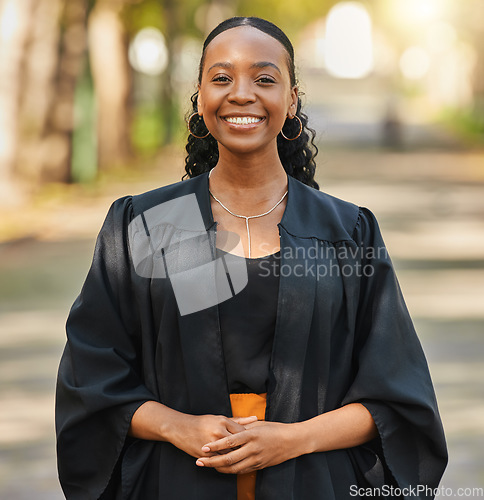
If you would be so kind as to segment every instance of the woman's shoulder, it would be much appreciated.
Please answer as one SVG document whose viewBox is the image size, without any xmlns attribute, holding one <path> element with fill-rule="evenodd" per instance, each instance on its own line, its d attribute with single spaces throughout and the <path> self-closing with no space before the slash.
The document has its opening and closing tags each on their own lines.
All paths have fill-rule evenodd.
<svg viewBox="0 0 484 500">
<path fill-rule="evenodd" d="M 316 189 L 292 177 L 292 186 L 295 190 L 299 191 L 298 195 L 308 199 L 307 201 L 331 208 L 339 212 L 353 213 L 358 212 L 359 206 L 351 202 L 335 196 L 325 191 L 318 189 Z"/>
<path fill-rule="evenodd" d="M 201 183 L 204 176 L 202 175 L 191 178 L 166 185 L 157 188 L 143 193 L 132 196 L 132 204 L 134 216 L 138 215 L 164 202 L 197 192 L 202 187 Z"/>
<path fill-rule="evenodd" d="M 291 186 L 294 194 L 292 204 L 295 210 L 287 222 L 294 231 L 311 235 L 323 240 L 333 241 L 352 240 L 363 219 L 372 214 L 369 210 L 356 204 L 312 187 L 294 179 Z"/>
</svg>

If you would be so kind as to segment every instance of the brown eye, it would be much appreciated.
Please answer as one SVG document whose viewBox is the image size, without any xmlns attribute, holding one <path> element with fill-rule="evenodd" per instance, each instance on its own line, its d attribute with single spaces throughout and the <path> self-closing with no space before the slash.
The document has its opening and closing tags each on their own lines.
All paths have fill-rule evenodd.
<svg viewBox="0 0 484 500">
<path fill-rule="evenodd" d="M 230 80 L 227 76 L 221 75 L 219 76 L 217 76 L 211 81 L 215 82 L 224 83 L 228 83 Z"/>
<path fill-rule="evenodd" d="M 265 76 L 264 77 L 260 77 L 257 81 L 257 83 L 268 84 L 269 84 L 275 83 L 275 80 L 269 77 Z"/>
</svg>

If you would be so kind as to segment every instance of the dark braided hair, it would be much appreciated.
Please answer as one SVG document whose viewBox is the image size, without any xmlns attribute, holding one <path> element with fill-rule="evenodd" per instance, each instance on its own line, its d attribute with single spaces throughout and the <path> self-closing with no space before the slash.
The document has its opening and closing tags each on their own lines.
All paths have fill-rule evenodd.
<svg viewBox="0 0 484 500">
<path fill-rule="evenodd" d="M 308 118 L 301 110 L 301 101 L 298 96 L 297 110 L 296 114 L 301 121 L 303 127 L 301 135 L 293 141 L 288 141 L 279 134 L 277 138 L 277 146 L 280 159 L 287 174 L 312 187 L 319 190 L 319 186 L 314 177 L 316 166 L 314 159 L 318 152 L 318 147 L 314 144 L 315 132 L 307 126 Z M 284 47 L 287 53 L 287 60 L 291 83 L 291 87 L 297 85 L 294 60 L 294 50 L 290 41 L 283 31 L 271 22 L 255 17 L 233 17 L 222 22 L 208 35 L 204 43 L 199 68 L 198 82 L 201 83 L 203 70 L 206 48 L 215 37 L 226 30 L 241 26 L 249 26 L 260 30 L 280 42 Z M 186 149 L 185 167 L 186 173 L 181 179 L 191 178 L 211 170 L 217 163 L 219 154 L 217 141 L 210 135 L 202 139 L 196 138 L 189 133 Z M 202 117 L 196 114 L 191 121 L 191 130 L 198 136 L 203 136 L 208 133 Z M 300 128 L 298 120 L 294 119 L 286 119 L 283 129 L 286 137 L 295 137 L 298 133 Z M 187 117 L 194 113 L 198 112 L 197 105 L 198 90 L 191 96 L 192 108 Z"/>
</svg>

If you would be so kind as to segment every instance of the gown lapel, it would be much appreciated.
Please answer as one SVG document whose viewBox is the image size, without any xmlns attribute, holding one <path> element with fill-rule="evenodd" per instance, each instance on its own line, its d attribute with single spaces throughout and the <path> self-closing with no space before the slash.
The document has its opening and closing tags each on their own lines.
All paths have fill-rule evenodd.
<svg viewBox="0 0 484 500">
<path fill-rule="evenodd" d="M 281 255 L 279 291 L 275 332 L 271 362 L 271 369 L 270 386 L 268 390 L 266 413 L 266 420 L 285 422 L 293 422 L 297 420 L 300 404 L 303 369 L 311 322 L 313 314 L 316 286 L 316 276 L 307 270 L 311 268 L 312 259 L 310 255 L 314 255 L 314 240 L 310 238 L 299 238 L 288 233 L 280 223 L 279 228 L 281 239 Z"/>
<path fill-rule="evenodd" d="M 217 306 L 211 307 L 179 318 L 181 344 L 191 408 L 194 413 L 201 414 L 222 414 L 232 416 L 225 367 Z"/>
</svg>

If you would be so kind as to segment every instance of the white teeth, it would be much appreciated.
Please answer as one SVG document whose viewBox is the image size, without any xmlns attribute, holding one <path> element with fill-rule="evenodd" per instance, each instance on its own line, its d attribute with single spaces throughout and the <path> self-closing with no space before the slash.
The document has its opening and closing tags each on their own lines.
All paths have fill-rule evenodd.
<svg viewBox="0 0 484 500">
<path fill-rule="evenodd" d="M 230 123 L 240 125 L 244 125 L 256 123 L 260 122 L 263 118 L 251 117 L 226 117 L 225 120 Z"/>
</svg>

